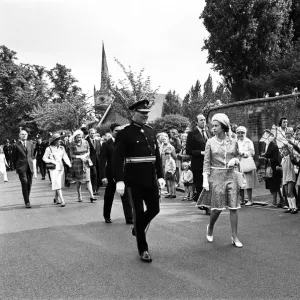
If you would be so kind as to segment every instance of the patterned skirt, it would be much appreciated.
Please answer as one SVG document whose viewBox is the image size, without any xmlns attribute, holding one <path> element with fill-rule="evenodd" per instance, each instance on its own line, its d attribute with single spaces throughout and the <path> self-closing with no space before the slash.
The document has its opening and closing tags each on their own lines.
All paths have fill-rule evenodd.
<svg viewBox="0 0 300 300">
<path fill-rule="evenodd" d="M 81 183 L 85 183 L 90 181 L 90 168 L 87 161 L 85 162 L 82 161 L 82 159 L 77 159 L 77 158 L 72 160 L 72 166 L 69 171 L 68 176 L 67 178 L 72 181 L 81 182 Z"/>
<path fill-rule="evenodd" d="M 227 208 L 232 209 L 240 209 L 239 188 L 233 169 L 211 169 L 211 173 L 209 177 L 209 192 L 203 189 L 201 193 L 197 202 L 196 206 L 201 207 L 207 207 L 213 210 L 223 210 Z"/>
</svg>

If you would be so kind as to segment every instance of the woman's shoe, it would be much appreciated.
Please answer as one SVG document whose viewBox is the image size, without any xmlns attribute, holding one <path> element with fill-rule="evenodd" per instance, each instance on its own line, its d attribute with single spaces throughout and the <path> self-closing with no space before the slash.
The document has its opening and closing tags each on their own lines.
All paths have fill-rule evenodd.
<svg viewBox="0 0 300 300">
<path fill-rule="evenodd" d="M 288 209 L 283 212 L 285 213 L 291 213 L 292 211 L 292 209 Z"/>
<path fill-rule="evenodd" d="M 291 214 L 297 214 L 298 212 L 298 210 L 296 209 L 292 209 Z"/>
<path fill-rule="evenodd" d="M 61 203 L 61 207 L 65 207 L 66 203 Z"/>
<path fill-rule="evenodd" d="M 83 199 L 82 198 L 78 198 L 78 202 L 83 202 Z"/>
<path fill-rule="evenodd" d="M 206 237 L 208 242 L 212 243 L 213 241 L 213 235 L 209 236 L 208 233 L 209 224 L 208 223 L 207 228 Z"/>
<path fill-rule="evenodd" d="M 253 206 L 253 202 L 248 201 L 245 205 L 246 206 Z"/>
<path fill-rule="evenodd" d="M 53 203 L 56 204 L 57 203 L 57 199 L 54 198 Z"/>
<path fill-rule="evenodd" d="M 90 198 L 90 202 L 92 203 L 98 199 L 96 198 Z"/>
<path fill-rule="evenodd" d="M 241 242 L 240 241 L 236 241 L 232 238 L 234 237 L 231 237 L 231 241 L 234 246 L 238 248 L 242 248 L 243 246 Z"/>
</svg>

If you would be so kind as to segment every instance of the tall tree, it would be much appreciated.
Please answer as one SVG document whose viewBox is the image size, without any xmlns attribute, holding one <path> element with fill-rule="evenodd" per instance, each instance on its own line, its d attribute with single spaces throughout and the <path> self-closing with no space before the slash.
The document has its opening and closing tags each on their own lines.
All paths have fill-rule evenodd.
<svg viewBox="0 0 300 300">
<path fill-rule="evenodd" d="M 52 86 L 50 89 L 50 95 L 52 99 L 53 102 L 61 102 L 69 98 L 69 97 L 73 97 L 79 95 L 81 92 L 81 88 L 76 85 L 78 81 L 71 73 L 71 69 L 69 69 L 65 66 L 57 63 L 55 67 L 48 71 L 47 72 L 49 77 L 52 84 Z"/>
<path fill-rule="evenodd" d="M 162 112 L 162 116 L 174 114 L 181 114 L 182 111 L 180 101 L 179 103 L 179 98 L 178 93 L 177 95 L 174 89 L 173 94 L 171 90 L 166 94 L 165 101 L 163 104 Z"/>
<path fill-rule="evenodd" d="M 215 98 L 214 92 L 213 89 L 213 84 L 211 75 L 209 73 L 209 75 L 205 83 L 204 82 L 203 98 L 204 105 L 205 105 L 210 102 L 214 102 Z"/>
<path fill-rule="evenodd" d="M 35 124 L 31 123 L 29 128 L 27 122 L 32 120 L 27 114 L 35 104 L 46 101 L 46 84 L 44 79 L 39 74 L 43 68 L 38 66 L 32 66 L 24 64 L 17 64 L 16 52 L 7 48 L 6 46 L 1 46 L 0 49 L 0 124 L 0 135 L 10 138 L 12 136 L 17 135 L 20 127 L 24 127 L 29 131 L 33 132 L 37 129 Z"/>
<path fill-rule="evenodd" d="M 201 15 L 205 26 L 210 36 L 205 40 L 203 49 L 208 50 L 208 62 L 213 64 L 214 70 L 218 71 L 224 78 L 227 86 L 236 100 L 241 100 L 258 96 L 256 90 L 246 84 L 245 80 L 250 78 L 259 76 L 268 72 L 268 60 L 271 58 L 278 58 L 283 56 L 292 46 L 293 28 L 288 18 L 293 0 L 207 0 L 206 5 Z"/>
<path fill-rule="evenodd" d="M 225 84 L 221 82 L 222 83 L 218 83 L 214 95 L 215 93 L 215 100 L 220 100 L 222 104 L 226 104 L 231 102 L 233 101 L 232 98 L 230 91 L 226 88 Z"/>
<path fill-rule="evenodd" d="M 144 78 L 144 68 L 137 74 L 132 71 L 131 67 L 127 68 L 119 61 L 116 58 L 115 60 L 121 68 L 125 76 L 125 79 L 121 79 L 116 83 L 110 80 L 109 87 L 114 99 L 112 106 L 115 111 L 122 116 L 128 119 L 130 119 L 133 113 L 127 108 L 132 104 L 139 100 L 148 99 L 151 105 L 153 105 L 155 100 L 155 95 L 157 94 L 159 87 L 155 89 L 152 89 L 150 76 Z"/>
</svg>

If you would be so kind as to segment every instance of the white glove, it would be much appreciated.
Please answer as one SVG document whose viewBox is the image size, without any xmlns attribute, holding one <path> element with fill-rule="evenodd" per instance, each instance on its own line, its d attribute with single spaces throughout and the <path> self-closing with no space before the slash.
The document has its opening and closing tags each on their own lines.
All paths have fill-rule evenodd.
<svg viewBox="0 0 300 300">
<path fill-rule="evenodd" d="M 208 175 L 207 173 L 203 173 L 203 188 L 207 191 L 209 191 L 209 188 Z"/>
<path fill-rule="evenodd" d="M 239 164 L 239 160 L 236 158 L 232 158 L 228 163 L 228 165 L 226 166 L 230 167 L 234 167 L 234 166 Z"/>
<path fill-rule="evenodd" d="M 103 184 L 106 185 L 107 185 L 108 181 L 107 178 L 103 178 L 102 181 Z"/>
<path fill-rule="evenodd" d="M 158 178 L 158 182 L 161 189 L 162 189 L 165 187 L 165 183 L 166 184 L 164 179 L 162 178 Z"/>
<path fill-rule="evenodd" d="M 121 196 L 123 196 L 125 189 L 125 185 L 123 181 L 120 181 L 116 183 L 116 189 L 117 193 Z"/>
</svg>

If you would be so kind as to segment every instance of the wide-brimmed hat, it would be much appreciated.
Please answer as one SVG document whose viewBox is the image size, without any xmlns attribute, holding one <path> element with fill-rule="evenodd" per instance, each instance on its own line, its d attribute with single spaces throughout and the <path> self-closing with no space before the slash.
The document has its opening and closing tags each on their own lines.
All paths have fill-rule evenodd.
<svg viewBox="0 0 300 300">
<path fill-rule="evenodd" d="M 56 134 L 53 134 L 49 140 L 49 145 L 50 145 L 56 140 L 61 138 L 60 134 L 58 133 L 54 133 Z"/>
</svg>

